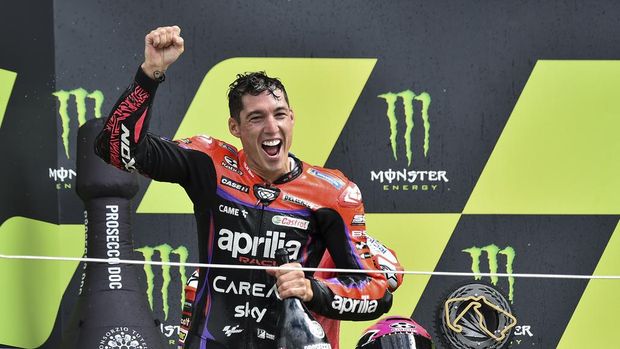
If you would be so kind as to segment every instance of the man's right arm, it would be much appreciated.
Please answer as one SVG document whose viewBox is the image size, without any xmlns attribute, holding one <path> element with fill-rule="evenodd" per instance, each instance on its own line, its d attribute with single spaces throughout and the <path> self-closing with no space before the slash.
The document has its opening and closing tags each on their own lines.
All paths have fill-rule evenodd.
<svg viewBox="0 0 620 349">
<path fill-rule="evenodd" d="M 94 151 L 105 161 L 123 170 L 131 172 L 136 170 L 154 179 L 163 181 L 183 183 L 187 182 L 193 166 L 201 162 L 195 158 L 205 158 L 205 154 L 197 155 L 187 149 L 183 149 L 173 142 L 165 140 L 147 133 L 153 99 L 158 86 L 162 80 L 156 80 L 180 55 L 183 51 L 183 41 L 178 27 L 163 27 L 150 32 L 145 38 L 145 60 L 136 74 L 134 81 L 120 97 L 109 116 L 102 131 L 97 138 Z"/>
</svg>

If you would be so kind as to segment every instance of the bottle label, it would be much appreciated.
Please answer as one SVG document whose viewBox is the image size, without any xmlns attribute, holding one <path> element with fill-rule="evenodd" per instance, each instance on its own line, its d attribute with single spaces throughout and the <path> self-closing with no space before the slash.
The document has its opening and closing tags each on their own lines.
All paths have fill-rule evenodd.
<svg viewBox="0 0 620 349">
<path fill-rule="evenodd" d="M 319 338 L 323 338 L 326 336 L 325 335 L 324 331 L 321 325 L 316 321 L 311 321 L 310 324 L 309 328 L 310 332 L 316 337 Z"/>
</svg>

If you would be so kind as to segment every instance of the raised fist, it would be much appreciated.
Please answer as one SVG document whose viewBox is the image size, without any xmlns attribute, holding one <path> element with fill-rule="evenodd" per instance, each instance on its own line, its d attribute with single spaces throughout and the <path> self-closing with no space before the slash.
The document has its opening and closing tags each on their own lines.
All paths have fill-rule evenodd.
<svg viewBox="0 0 620 349">
<path fill-rule="evenodd" d="M 184 40 L 180 35 L 181 29 L 177 26 L 170 26 L 168 27 L 160 27 L 152 31 L 145 36 L 145 60 L 142 66 L 143 71 L 150 77 L 154 79 L 156 74 L 155 72 L 164 73 L 171 64 L 175 62 L 184 51 Z"/>
</svg>

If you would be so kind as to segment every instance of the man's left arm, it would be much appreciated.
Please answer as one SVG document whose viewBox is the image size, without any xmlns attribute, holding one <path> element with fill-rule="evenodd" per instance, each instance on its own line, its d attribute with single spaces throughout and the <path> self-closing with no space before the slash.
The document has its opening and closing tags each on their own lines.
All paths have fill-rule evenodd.
<svg viewBox="0 0 620 349">
<path fill-rule="evenodd" d="M 312 291 L 312 299 L 306 303 L 310 310 L 333 319 L 352 320 L 368 320 L 377 318 L 389 310 L 392 304 L 392 294 L 389 289 L 393 290 L 402 282 L 402 278 L 397 279 L 396 284 L 389 285 L 385 274 L 376 272 L 380 267 L 376 264 L 377 247 L 382 245 L 366 235 L 365 214 L 360 192 L 354 183 L 348 182 L 346 187 L 341 191 L 337 201 L 332 207 L 317 210 L 316 215 L 319 230 L 326 242 L 329 253 L 325 255 L 319 267 L 330 267 L 367 270 L 367 273 L 353 273 L 336 275 L 323 273 L 317 273 L 310 280 Z M 402 269 L 394 258 L 395 269 Z"/>
</svg>

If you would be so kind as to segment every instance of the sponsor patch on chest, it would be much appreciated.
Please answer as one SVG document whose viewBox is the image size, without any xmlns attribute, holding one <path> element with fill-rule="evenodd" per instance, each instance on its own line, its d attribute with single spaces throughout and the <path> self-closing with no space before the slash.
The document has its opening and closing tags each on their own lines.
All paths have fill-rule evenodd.
<svg viewBox="0 0 620 349">
<path fill-rule="evenodd" d="M 293 217 L 291 217 L 285 216 L 277 215 L 272 218 L 272 223 L 276 225 L 289 227 L 296 228 L 304 230 L 307 230 L 309 223 L 309 221 Z"/>
</svg>

